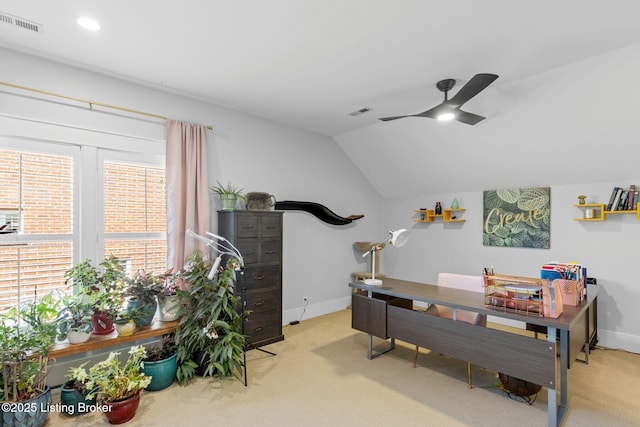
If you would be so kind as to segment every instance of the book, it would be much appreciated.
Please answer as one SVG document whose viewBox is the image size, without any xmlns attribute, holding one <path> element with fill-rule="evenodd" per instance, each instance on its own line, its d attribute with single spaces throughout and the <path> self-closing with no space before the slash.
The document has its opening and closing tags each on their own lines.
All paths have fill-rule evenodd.
<svg viewBox="0 0 640 427">
<path fill-rule="evenodd" d="M 614 199 L 612 203 L 607 209 L 609 211 L 613 211 L 617 210 L 617 208 L 620 198 L 622 191 L 623 191 L 622 188 L 618 187 L 616 187 L 616 193 Z"/>
<path fill-rule="evenodd" d="M 606 210 L 609 211 L 611 210 L 619 187 L 615 186 L 617 187 L 614 187 L 611 194 L 610 199 L 607 205 L 606 206 Z"/>
<path fill-rule="evenodd" d="M 627 206 L 627 210 L 635 210 L 635 186 L 636 185 L 632 184 L 629 189 L 629 193 Z"/>
<path fill-rule="evenodd" d="M 628 195 L 628 190 L 623 189 L 620 196 L 617 206 L 614 210 L 618 211 L 622 211 L 626 210 L 627 199 Z"/>
</svg>

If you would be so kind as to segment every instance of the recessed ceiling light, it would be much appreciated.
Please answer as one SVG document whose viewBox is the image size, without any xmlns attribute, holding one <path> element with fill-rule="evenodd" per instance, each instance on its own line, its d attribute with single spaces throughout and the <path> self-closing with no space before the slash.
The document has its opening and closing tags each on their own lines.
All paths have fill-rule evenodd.
<svg viewBox="0 0 640 427">
<path fill-rule="evenodd" d="M 77 20 L 78 24 L 82 27 L 88 30 L 93 31 L 99 31 L 101 28 L 100 24 L 94 19 L 89 17 L 82 17 Z"/>
</svg>

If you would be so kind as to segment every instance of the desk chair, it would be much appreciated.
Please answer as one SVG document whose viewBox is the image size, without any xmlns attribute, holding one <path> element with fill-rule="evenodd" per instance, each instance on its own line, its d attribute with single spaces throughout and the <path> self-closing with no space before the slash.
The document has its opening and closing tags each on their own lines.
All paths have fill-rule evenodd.
<svg viewBox="0 0 640 427">
<path fill-rule="evenodd" d="M 482 276 L 475 276 L 445 273 L 439 273 L 437 281 L 437 285 L 447 287 L 484 293 L 484 284 Z M 486 327 L 486 315 L 463 310 L 456 310 L 456 320 L 468 323 L 474 325 Z M 449 319 L 453 319 L 453 310 L 449 307 L 435 304 L 431 304 L 424 313 Z M 472 389 L 472 371 L 470 362 L 467 362 L 468 383 L 468 387 Z M 416 346 L 413 366 L 415 369 L 419 350 L 419 346 Z"/>
</svg>

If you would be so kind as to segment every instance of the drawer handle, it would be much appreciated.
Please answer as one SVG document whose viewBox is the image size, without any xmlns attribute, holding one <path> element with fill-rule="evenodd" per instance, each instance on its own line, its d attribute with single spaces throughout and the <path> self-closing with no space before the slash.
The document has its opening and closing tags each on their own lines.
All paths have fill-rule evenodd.
<svg viewBox="0 0 640 427">
<path fill-rule="evenodd" d="M 251 225 L 247 225 L 249 226 L 244 226 L 241 228 L 246 229 L 252 229 L 255 227 Z"/>
<path fill-rule="evenodd" d="M 253 276 L 253 279 L 256 280 L 262 280 L 266 277 L 263 275 L 259 275 L 261 276 Z"/>
<path fill-rule="evenodd" d="M 274 254 L 277 252 L 274 250 L 270 250 L 266 251 L 266 254 Z"/>
<path fill-rule="evenodd" d="M 259 332 L 263 330 L 265 328 L 263 327 L 257 327 L 253 330 L 256 332 Z"/>
<path fill-rule="evenodd" d="M 264 305 L 264 301 L 262 301 L 254 303 L 255 308 L 256 307 L 259 307 L 263 305 Z"/>
<path fill-rule="evenodd" d="M 277 227 L 272 225 L 268 225 L 267 224 L 266 229 L 276 229 Z"/>
<path fill-rule="evenodd" d="M 244 254 L 247 255 L 252 255 L 256 252 L 252 251 L 245 251 Z"/>
</svg>

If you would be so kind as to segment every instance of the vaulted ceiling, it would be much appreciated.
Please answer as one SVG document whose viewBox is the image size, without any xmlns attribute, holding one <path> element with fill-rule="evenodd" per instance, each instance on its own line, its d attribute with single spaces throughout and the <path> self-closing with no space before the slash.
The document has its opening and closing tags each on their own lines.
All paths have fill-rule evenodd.
<svg viewBox="0 0 640 427">
<path fill-rule="evenodd" d="M 457 143 L 464 144 L 466 139 L 491 139 L 484 130 L 470 136 L 469 131 L 491 126 L 491 121 L 511 114 L 507 107 L 528 111 L 520 104 L 550 83 L 536 76 L 640 43 L 640 1 L 564 0 L 515 1 L 499 0 L 463 0 L 446 2 L 427 0 L 319 0 L 225 1 L 185 0 L 170 3 L 148 0 L 121 2 L 66 0 L 7 0 L 0 3 L 0 12 L 39 25 L 38 33 L 0 20 L 0 46 L 118 77 L 176 93 L 183 94 L 276 121 L 334 137 L 383 195 L 391 194 L 398 183 L 376 180 L 375 169 L 390 157 L 390 145 L 402 139 L 417 140 L 421 134 L 433 142 L 449 145 L 455 156 Z M 476 73 L 495 73 L 501 77 L 463 108 L 488 118 L 474 127 L 455 122 L 447 125 L 457 137 L 444 136 L 435 119 L 411 119 L 382 123 L 377 118 L 420 112 L 439 104 L 444 97 L 434 85 L 443 78 L 457 79 L 452 95 Z M 78 17 L 87 15 L 99 20 L 102 30 L 91 34 L 76 24 Z M 378 148 L 382 150 L 367 173 L 368 154 Z M 376 133 L 380 139 L 363 148 L 362 140 Z M 364 107 L 373 110 L 355 117 L 349 114 Z M 471 148 L 470 157 L 480 154 Z M 619 83 L 611 81 L 612 90 Z"/>
<path fill-rule="evenodd" d="M 71 0 L 45 1 L 12 0 L 0 2 L 0 11 L 40 24 L 42 30 L 38 34 L 0 22 L 0 44 L 11 48 L 190 95 L 267 118 L 333 136 L 374 123 L 378 117 L 419 112 L 442 101 L 442 95 L 435 87 L 436 81 L 452 77 L 459 81 L 452 94 L 477 72 L 499 73 L 494 90 L 516 80 L 640 42 L 640 6 L 636 0 L 597 1 L 591 0 L 551 1 L 464 0 L 451 2 L 423 0 L 330 0 L 220 1 L 184 0 L 170 5 L 152 0 L 129 2 L 108 2 Z M 92 16 L 102 24 L 102 30 L 91 34 L 75 24 L 78 16 Z M 354 118 L 348 113 L 367 107 L 374 111 Z"/>
</svg>

